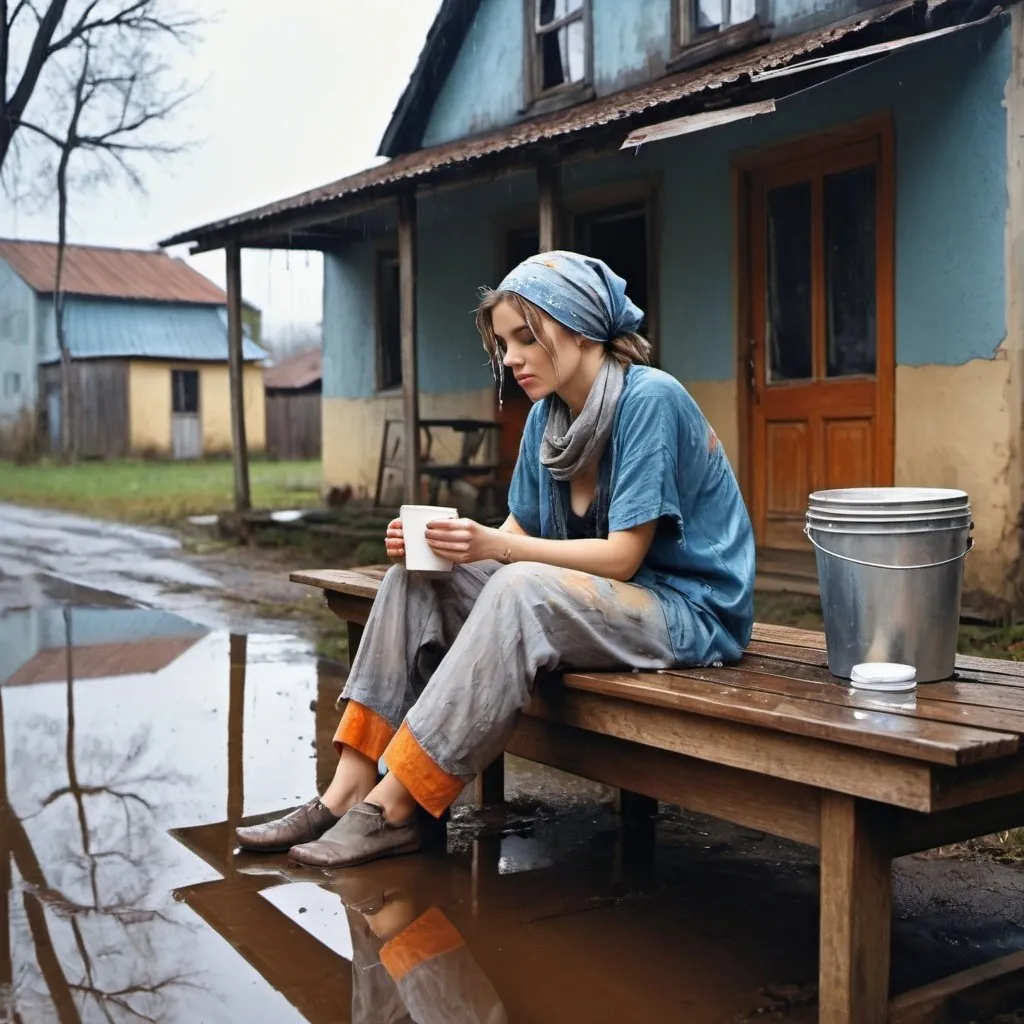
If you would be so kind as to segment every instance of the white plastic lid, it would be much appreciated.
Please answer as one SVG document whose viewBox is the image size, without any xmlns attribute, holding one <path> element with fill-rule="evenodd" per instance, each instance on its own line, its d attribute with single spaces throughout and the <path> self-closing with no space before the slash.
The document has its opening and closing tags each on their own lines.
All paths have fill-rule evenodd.
<svg viewBox="0 0 1024 1024">
<path fill-rule="evenodd" d="M 912 689 L 916 686 L 916 670 L 913 666 L 891 663 L 873 662 L 854 666 L 851 675 L 851 684 L 856 687 L 886 691 L 900 691 Z"/>
<path fill-rule="evenodd" d="M 869 683 L 887 683 L 908 682 L 916 679 L 916 668 L 912 666 L 894 663 L 872 662 L 855 665 L 852 670 L 852 675 L 861 681 Z"/>
</svg>

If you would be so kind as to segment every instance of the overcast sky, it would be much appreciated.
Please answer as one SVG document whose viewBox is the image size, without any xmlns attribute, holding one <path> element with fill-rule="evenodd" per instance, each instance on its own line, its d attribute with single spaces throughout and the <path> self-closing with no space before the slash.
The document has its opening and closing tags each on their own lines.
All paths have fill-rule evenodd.
<svg viewBox="0 0 1024 1024">
<path fill-rule="evenodd" d="M 219 11 L 193 52 L 181 60 L 181 70 L 193 84 L 206 83 L 199 97 L 177 117 L 169 136 L 196 141 L 192 150 L 165 163 L 146 166 L 147 196 L 131 195 L 127 187 L 71 200 L 69 236 L 75 242 L 143 248 L 184 229 L 330 182 L 377 162 L 376 149 L 394 107 L 405 86 L 440 0 L 212 0 L 192 0 L 192 9 Z M 287 333 L 291 324 L 316 323 L 321 313 L 321 262 L 318 254 L 247 252 L 243 256 L 243 293 L 262 310 L 270 332 Z M 4 205 L 0 212 L 0 235 L 53 240 L 56 234 L 55 209 L 36 214 Z M 188 258 L 195 267 L 223 285 L 223 252 Z"/>
</svg>

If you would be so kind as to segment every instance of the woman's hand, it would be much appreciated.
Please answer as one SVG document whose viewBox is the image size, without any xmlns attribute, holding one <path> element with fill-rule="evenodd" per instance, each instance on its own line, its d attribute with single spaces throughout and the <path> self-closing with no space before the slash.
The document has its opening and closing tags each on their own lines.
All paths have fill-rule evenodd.
<svg viewBox="0 0 1024 1024">
<path fill-rule="evenodd" d="M 385 539 L 385 546 L 388 558 L 399 563 L 405 556 L 404 536 L 401 518 L 396 518 L 388 524 Z"/>
<path fill-rule="evenodd" d="M 499 546 L 496 542 L 497 531 L 481 525 L 469 518 L 435 520 L 428 523 L 425 536 L 428 544 L 435 554 L 457 564 L 462 564 L 495 558 Z"/>
</svg>

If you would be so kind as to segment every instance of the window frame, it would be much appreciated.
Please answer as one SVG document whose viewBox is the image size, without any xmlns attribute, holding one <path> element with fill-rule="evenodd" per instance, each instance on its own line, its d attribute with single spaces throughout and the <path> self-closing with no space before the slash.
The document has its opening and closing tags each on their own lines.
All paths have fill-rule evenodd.
<svg viewBox="0 0 1024 1024">
<path fill-rule="evenodd" d="M 583 0 L 579 9 L 544 26 L 539 26 L 540 0 L 523 0 L 523 89 L 524 93 L 522 113 L 541 114 L 563 109 L 591 99 L 596 95 L 593 85 L 593 39 L 592 0 Z M 542 88 L 539 42 L 543 37 L 577 21 L 582 21 L 584 37 L 584 76 L 580 81 L 562 84 L 546 89 Z"/>
<path fill-rule="evenodd" d="M 5 371 L 3 377 L 3 396 L 6 398 L 14 398 L 23 394 L 22 381 L 22 376 L 20 372 L 16 371 Z"/>
<path fill-rule="evenodd" d="M 382 396 L 401 394 L 404 376 L 401 355 L 401 331 L 400 308 L 398 312 L 399 331 L 397 342 L 397 382 L 386 382 L 385 377 L 385 353 L 384 320 L 382 316 L 383 286 L 383 276 L 387 265 L 392 262 L 398 270 L 398 282 L 396 290 L 396 300 L 401 303 L 401 277 L 398 248 L 389 245 L 376 248 L 374 254 L 373 314 L 374 319 L 375 369 L 375 395 Z"/>
<path fill-rule="evenodd" d="M 696 18 L 700 0 L 671 0 L 671 24 L 672 56 L 667 66 L 669 73 L 697 66 L 724 55 L 746 49 L 769 40 L 771 35 L 768 14 L 767 0 L 755 0 L 755 12 L 752 18 L 715 32 L 700 33 L 696 31 Z"/>
<path fill-rule="evenodd" d="M 171 416 L 199 416 L 201 409 L 201 374 L 197 368 L 185 366 L 186 367 L 171 367 Z M 177 396 L 176 382 L 179 374 L 191 374 L 195 381 L 195 409 L 190 411 L 184 410 L 179 410 L 175 408 Z M 182 397 L 186 394 L 183 388 Z"/>
</svg>

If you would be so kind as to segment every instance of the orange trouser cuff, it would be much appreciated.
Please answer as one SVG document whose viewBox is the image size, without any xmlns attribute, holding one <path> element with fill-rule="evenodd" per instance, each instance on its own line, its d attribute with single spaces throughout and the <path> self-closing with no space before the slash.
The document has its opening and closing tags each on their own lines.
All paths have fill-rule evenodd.
<svg viewBox="0 0 1024 1024">
<path fill-rule="evenodd" d="M 395 735 L 395 729 L 382 717 L 366 706 L 350 700 L 347 705 L 333 739 L 335 749 L 340 755 L 343 747 L 350 746 L 375 762 L 379 760 L 387 746 Z"/>
<path fill-rule="evenodd" d="M 380 948 L 380 960 L 390 976 L 396 982 L 421 964 L 436 957 L 464 946 L 464 940 L 442 911 L 435 907 L 426 912 Z"/>
<path fill-rule="evenodd" d="M 436 818 L 440 818 L 464 787 L 464 781 L 444 771 L 426 754 L 405 723 L 403 723 L 385 750 L 383 756 L 388 769 L 405 786 L 416 801 Z"/>
</svg>

